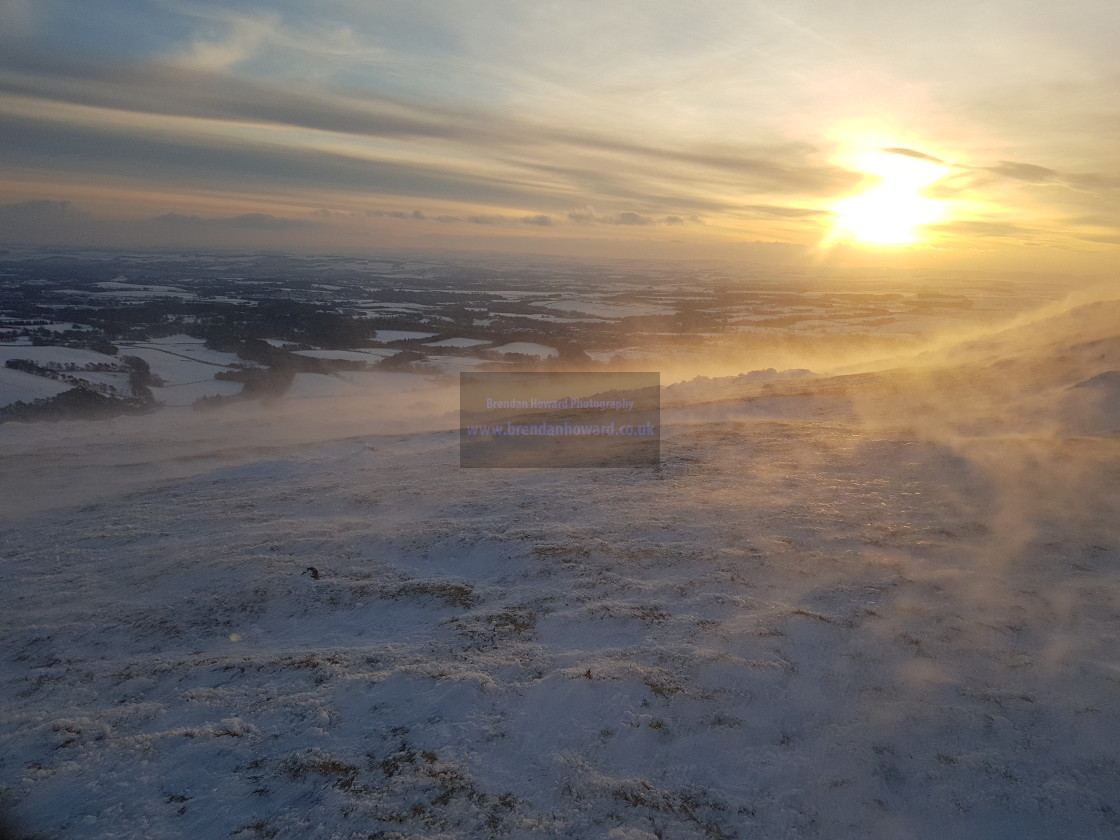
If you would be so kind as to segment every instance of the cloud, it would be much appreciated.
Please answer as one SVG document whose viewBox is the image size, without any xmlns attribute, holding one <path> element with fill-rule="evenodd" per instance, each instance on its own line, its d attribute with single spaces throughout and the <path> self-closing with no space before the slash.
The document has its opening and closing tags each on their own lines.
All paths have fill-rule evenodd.
<svg viewBox="0 0 1120 840">
<path fill-rule="evenodd" d="M 1084 241 L 1116 245 L 1120 245 L 1120 234 L 1111 236 L 1105 235 L 1081 235 L 1078 238 Z"/>
<path fill-rule="evenodd" d="M 278 19 L 273 16 L 259 17 L 236 16 L 228 20 L 224 37 L 198 39 L 187 49 L 170 56 L 171 63 L 192 69 L 212 71 L 217 70 L 227 70 L 253 56 L 267 39 L 278 27 Z"/>
<path fill-rule="evenodd" d="M 625 211 L 613 214 L 605 214 L 597 212 L 594 207 L 589 206 L 578 210 L 568 211 L 567 216 L 568 220 L 576 224 L 596 224 L 640 227 L 657 225 L 680 226 L 690 223 L 702 223 L 698 216 L 692 215 L 685 217 L 678 215 L 669 215 L 660 219 L 630 211 Z"/>
<path fill-rule="evenodd" d="M 1032 183 L 1048 183 L 1061 182 L 1063 179 L 1060 173 L 1055 170 L 1036 165 L 1009 161 L 1000 161 L 998 165 L 986 168 L 987 171 L 1000 177 Z"/>
<path fill-rule="evenodd" d="M 1039 237 L 1039 231 L 1015 223 L 975 220 L 961 220 L 928 226 L 930 229 L 952 234 L 966 234 L 971 236 L 992 237 L 1014 237 L 1024 239 L 1035 238 Z"/>
<path fill-rule="evenodd" d="M 707 41 L 660 40 L 680 27 L 664 25 L 673 12 L 658 10 L 634 25 L 628 16 L 591 11 L 577 19 L 556 9 L 519 11 L 508 18 L 489 8 L 464 16 L 465 0 L 426 10 L 394 2 L 375 12 L 352 0 L 328 0 L 320 4 L 213 4 L 175 1 L 121 13 L 119 42 L 72 50 L 52 49 L 50 28 L 0 53 L 0 114 L 9 136 L 0 139 L 0 158 L 24 180 L 82 178 L 91 190 L 121 183 L 167 196 L 166 210 L 189 192 L 232 193 L 265 209 L 276 199 L 312 207 L 423 207 L 430 237 L 484 236 L 483 228 L 546 232 L 576 224 L 614 227 L 619 242 L 624 232 L 681 230 L 705 217 L 711 236 L 794 237 L 798 220 L 810 238 L 829 199 L 854 192 L 864 175 L 830 163 L 831 143 L 843 141 L 839 120 L 857 100 L 872 116 L 893 103 L 853 77 L 809 90 L 784 46 L 774 54 L 701 48 Z M 1120 186 L 1089 154 L 1075 175 L 1048 167 L 1044 141 L 1002 153 L 1013 160 L 968 168 L 922 151 L 924 140 L 899 138 L 881 151 L 951 167 L 954 174 L 933 189 L 991 205 L 1024 199 L 1018 208 L 1056 220 L 1063 202 L 1078 216 L 1098 210 L 1097 194 Z M 953 126 L 918 110 L 893 111 L 896 126 L 926 115 L 924 126 L 948 147 L 964 145 Z M 0 0 L 0 19 L 31 10 L 49 24 L 54 6 Z M 710 17 L 684 14 L 679 24 L 720 33 L 724 10 Z M 618 50 L 596 65 L 587 45 L 617 42 Z M 838 99 L 830 108 L 812 110 L 820 88 Z M 778 25 L 744 6 L 740 19 Z M 861 92 L 856 101 L 842 95 L 848 84 Z M 588 239 L 610 240 L 604 229 Z M 600 211 L 571 210 L 584 203 Z"/>
<path fill-rule="evenodd" d="M 666 148 L 625 139 L 567 130 L 550 135 L 552 139 L 561 141 L 580 151 L 589 153 L 584 166 L 558 165 L 551 156 L 538 163 L 542 171 L 563 175 L 586 191 L 605 192 L 617 198 L 640 198 L 659 200 L 666 197 L 651 195 L 649 183 L 662 183 L 668 178 L 677 182 L 726 187 L 732 184 L 744 193 L 815 194 L 833 195 L 848 191 L 862 180 L 863 175 L 840 167 L 815 163 L 816 148 L 802 143 L 742 145 L 731 147 L 689 144 Z M 712 200 L 705 195 L 682 191 L 677 200 L 687 199 L 700 209 L 723 209 L 727 204 Z"/>
<path fill-rule="evenodd" d="M 1066 183 L 1073 188 L 1088 191 L 1113 190 L 1120 188 L 1120 177 L 1090 173 L 1082 173 L 1078 174 L 1067 174 L 1063 176 Z"/>
<path fill-rule="evenodd" d="M 76 209 L 69 201 L 41 200 L 33 200 L 0 206 L 0 222 L 6 225 L 70 223 L 90 220 L 89 214 Z"/>
<path fill-rule="evenodd" d="M 974 189 L 999 181 L 1011 181 L 1037 185 L 1057 185 L 1090 191 L 1120 188 L 1120 178 L 1090 173 L 1064 173 L 1055 169 L 1035 164 L 1017 161 L 1003 160 L 992 166 L 974 166 L 951 163 L 939 158 L 907 148 L 883 148 L 884 152 L 902 155 L 954 168 L 958 172 L 942 181 L 948 192 L 958 189 Z"/>
<path fill-rule="evenodd" d="M 805 218 L 814 216 L 825 215 L 830 211 L 812 208 L 804 208 L 769 205 L 745 205 L 738 209 L 750 217 Z"/>
<path fill-rule="evenodd" d="M 490 225 L 505 225 L 520 224 L 538 226 L 550 226 L 554 223 L 552 217 L 544 214 L 538 214 L 519 217 L 513 217 L 497 214 L 481 214 L 468 217 L 467 221 L 473 224 Z"/>
<path fill-rule="evenodd" d="M 490 133 L 470 127 L 468 119 L 450 120 L 450 115 L 428 112 L 375 94 L 359 97 L 297 84 L 284 87 L 202 68 L 155 63 L 119 64 L 48 60 L 42 57 L 16 53 L 4 58 L 0 78 L 0 91 L 47 100 L 137 113 L 240 122 L 247 121 L 369 136 L 446 138 L 456 136 L 486 138 Z"/>
<path fill-rule="evenodd" d="M 433 221 L 446 224 L 464 223 L 487 226 L 507 226 L 520 224 L 538 226 L 550 226 L 554 223 L 552 217 L 544 214 L 538 214 L 519 217 L 497 214 L 476 214 L 465 216 L 450 215 L 446 214 L 430 216 L 419 210 L 414 210 L 409 212 L 396 210 L 370 210 L 363 213 L 366 217 L 402 219 L 421 221 Z"/>
<path fill-rule="evenodd" d="M 313 228 L 317 224 L 307 220 L 288 219 L 261 213 L 244 214 L 230 217 L 205 218 L 194 215 L 188 215 L 169 213 L 151 219 L 152 222 L 162 226 L 193 228 L 221 228 L 246 231 L 280 231 Z"/>
<path fill-rule="evenodd" d="M 653 219 L 628 210 L 617 214 L 600 214 L 594 208 L 589 206 L 575 211 L 570 211 L 567 215 L 570 221 L 579 224 L 597 224 L 618 225 L 639 226 L 653 224 Z"/>
<path fill-rule="evenodd" d="M 975 171 L 982 172 L 1001 180 L 1017 181 L 1034 185 L 1057 185 L 1088 192 L 1106 191 L 1120 188 L 1120 177 L 1090 173 L 1069 173 L 1034 164 L 1014 161 L 1001 161 L 995 166 L 970 168 Z"/>
<path fill-rule="evenodd" d="M 946 165 L 945 161 L 939 158 L 909 148 L 891 147 L 881 149 L 882 152 L 910 157 L 915 159 L 942 165 Z"/>
<path fill-rule="evenodd" d="M 637 213 L 627 211 L 619 214 L 607 220 L 607 223 L 623 225 L 641 225 L 639 226 L 649 225 L 654 223 L 653 219 L 647 216 L 643 216 Z"/>
<path fill-rule="evenodd" d="M 813 164 L 814 148 L 798 143 L 715 145 L 710 143 L 666 144 L 527 119 L 481 107 L 467 110 L 436 101 L 418 102 L 367 91 L 358 92 L 310 82 L 281 84 L 211 70 L 152 62 L 113 64 L 57 60 L 17 52 L 0 59 L 0 91 L 42 101 L 42 113 L 52 102 L 92 106 L 103 125 L 86 124 L 62 126 L 66 132 L 98 131 L 116 134 L 118 154 L 126 158 L 132 147 L 152 144 L 151 124 L 123 118 L 122 112 L 203 120 L 193 132 L 187 124 L 167 122 L 166 133 L 183 133 L 185 143 L 199 144 L 204 133 L 219 159 L 246 145 L 246 125 L 261 127 L 257 133 L 271 144 L 273 157 L 284 152 L 322 161 L 324 143 L 309 135 L 277 133 L 269 127 L 283 127 L 363 139 L 378 138 L 389 144 L 349 144 L 363 155 L 377 154 L 368 169 L 403 171 L 403 167 L 422 168 L 409 160 L 459 160 L 459 164 L 425 165 L 433 177 L 441 167 L 449 179 L 475 178 L 504 186 L 504 196 L 493 190 L 472 199 L 482 204 L 536 206 L 561 211 L 573 191 L 604 201 L 627 201 L 644 206 L 711 212 L 726 210 L 725 202 L 711 197 L 729 187 L 743 194 L 837 193 L 854 185 L 860 177 L 839 167 Z M 406 184 L 389 184 L 377 192 L 435 197 L 432 191 L 411 192 Z M 438 154 L 426 154 L 424 141 L 439 141 Z M 447 198 L 472 201 L 464 193 L 452 191 Z M 178 168 L 203 164 L 187 157 Z M 348 148 L 331 137 L 331 148 Z M 359 178 L 360 189 L 368 189 L 368 179 Z M 252 182 L 250 166 L 242 183 Z M 268 192 L 262 177 L 256 187 Z M 238 127 L 227 133 L 226 124 Z"/>
<path fill-rule="evenodd" d="M 0 154 L 10 166 L 53 172 L 59 160 L 65 160 L 86 179 L 96 176 L 142 178 L 173 188 L 190 189 L 202 188 L 267 193 L 289 190 L 313 192 L 336 191 L 365 197 L 386 194 L 509 206 L 531 206 L 542 194 L 541 189 L 482 174 L 461 171 L 436 164 L 423 165 L 364 158 L 332 152 L 208 136 L 149 131 L 141 135 L 122 129 L 61 124 L 33 118 L 9 117 L 0 141 Z"/>
<path fill-rule="evenodd" d="M 927 188 L 927 197 L 954 202 L 968 202 L 992 208 L 984 215 L 1000 217 L 1009 221 L 961 220 L 931 227 L 935 230 L 963 237 L 1002 238 L 1023 245 L 1050 243 L 1077 250 L 1079 242 L 1106 241 L 1118 230 L 1117 220 L 1120 209 L 1120 177 L 1088 172 L 1072 173 L 1026 161 L 1003 160 L 991 165 L 951 164 L 954 173 Z M 1085 226 L 1104 229 L 1099 231 L 1083 231 Z"/>
<path fill-rule="evenodd" d="M 326 230 L 324 223 L 307 219 L 284 218 L 264 213 L 249 213 L 231 216 L 207 217 L 177 213 L 168 213 L 142 220 L 117 219 L 94 215 L 76 207 L 70 201 L 38 200 L 0 206 L 0 241 L 16 244 L 106 245 L 131 244 L 140 246 L 179 243 L 202 244 L 209 242 L 235 243 L 240 239 L 247 241 L 273 241 L 271 234 L 288 234 Z"/>
</svg>

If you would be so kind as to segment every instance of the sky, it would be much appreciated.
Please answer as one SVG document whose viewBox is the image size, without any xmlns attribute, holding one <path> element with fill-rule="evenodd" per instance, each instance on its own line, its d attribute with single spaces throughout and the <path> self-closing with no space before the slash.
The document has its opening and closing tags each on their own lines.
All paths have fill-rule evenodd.
<svg viewBox="0 0 1120 840">
<path fill-rule="evenodd" d="M 1120 244 L 1120 58 L 1114 43 L 1120 10 L 1113 0 L 1041 4 L 1019 0 L 851 0 L 691 0 L 688 4 L 658 0 L 318 0 L 214 3 L 203 0 L 0 0 L 0 244 L 292 249 L 350 253 L 391 249 L 489 250 L 592 256 L 743 259 L 1102 272 L 1115 266 Z"/>
</svg>

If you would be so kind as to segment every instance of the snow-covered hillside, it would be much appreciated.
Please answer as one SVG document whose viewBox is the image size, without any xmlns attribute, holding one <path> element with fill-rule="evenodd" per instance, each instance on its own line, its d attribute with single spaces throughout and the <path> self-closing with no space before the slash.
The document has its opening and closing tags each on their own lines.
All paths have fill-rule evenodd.
<svg viewBox="0 0 1120 840">
<path fill-rule="evenodd" d="M 209 416 L 169 410 L 161 425 L 134 418 L 43 426 L 5 425 L 1 435 L 7 520 L 0 535 L 4 599 L 0 779 L 13 822 L 26 836 L 60 838 L 931 838 L 1106 838 L 1120 836 L 1120 510 L 1120 440 L 1115 412 L 1120 354 L 1120 300 L 1069 308 L 884 369 L 833 376 L 770 373 L 666 388 L 660 470 L 460 470 L 454 389 L 402 391 L 390 402 L 295 400 L 265 408 L 242 404 Z"/>
</svg>

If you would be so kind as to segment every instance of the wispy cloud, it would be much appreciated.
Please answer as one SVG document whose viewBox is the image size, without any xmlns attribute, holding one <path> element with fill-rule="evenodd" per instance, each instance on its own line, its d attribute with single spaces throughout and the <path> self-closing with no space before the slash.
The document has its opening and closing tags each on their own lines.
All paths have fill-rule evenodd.
<svg viewBox="0 0 1120 840">
<path fill-rule="evenodd" d="M 18 55 L 0 63 L 0 92 L 51 102 L 63 102 L 111 111 L 197 118 L 223 122 L 253 122 L 367 136 L 451 138 L 486 140 L 497 136 L 459 115 L 433 112 L 378 96 L 353 96 L 327 90 L 279 86 L 270 83 L 214 72 L 210 69 L 154 63 L 118 64 L 49 61 L 37 56 Z M 102 117 L 108 122 L 114 118 L 111 112 Z"/>
<path fill-rule="evenodd" d="M 0 222 L 9 225 L 48 223 L 59 223 L 67 221 L 82 221 L 89 218 L 89 214 L 74 208 L 71 202 L 52 200 L 33 200 L 0 206 Z"/>
<path fill-rule="evenodd" d="M 639 227 L 658 225 L 681 226 L 691 223 L 701 223 L 700 217 L 691 216 L 686 219 L 676 215 L 672 215 L 661 217 L 655 217 L 631 211 L 610 214 L 597 212 L 594 207 L 587 207 L 567 212 L 567 219 L 574 223 L 583 225 L 592 224 Z"/>
<path fill-rule="evenodd" d="M 478 214 L 465 216 L 446 215 L 430 215 L 420 210 L 407 211 L 397 210 L 372 210 L 364 212 L 364 216 L 374 218 L 386 218 L 419 221 L 433 221 L 445 224 L 462 223 L 476 225 L 493 226 L 530 225 L 540 227 L 548 227 L 554 224 L 553 218 L 545 214 L 539 214 L 516 217 L 497 214 Z"/>
<path fill-rule="evenodd" d="M 897 147 L 889 147 L 881 149 L 884 152 L 909 157 L 915 159 L 937 164 L 945 164 L 945 161 L 939 158 L 913 149 Z"/>
<path fill-rule="evenodd" d="M 203 38 L 196 40 L 185 49 L 170 56 L 169 63 L 190 69 L 206 71 L 222 71 L 230 69 L 254 55 L 262 45 L 278 29 L 278 20 L 273 16 L 259 15 L 252 17 L 241 16 L 229 21 L 228 30 L 219 38 Z"/>
<path fill-rule="evenodd" d="M 34 200 L 0 205 L 0 241 L 12 244 L 47 244 L 113 245 L 130 242 L 134 244 L 217 243 L 235 243 L 239 236 L 310 233 L 321 227 L 321 223 L 313 219 L 289 218 L 260 213 L 248 213 L 229 216 L 202 216 L 194 214 L 168 213 L 142 219 L 122 219 L 96 214 L 80 208 L 70 201 L 50 200 Z"/>
<path fill-rule="evenodd" d="M 859 176 L 812 159 L 814 149 L 803 144 L 718 149 L 706 144 L 690 148 L 663 148 L 652 144 L 521 121 L 514 115 L 423 109 L 384 97 L 361 96 L 323 89 L 314 94 L 201 70 L 163 65 L 56 65 L 23 55 L 0 71 L 0 92 L 44 102 L 86 106 L 84 124 L 49 122 L 16 116 L 8 140 L 14 154 L 30 165 L 47 166 L 49 158 L 65 157 L 85 170 L 123 174 L 122 169 L 155 178 L 158 166 L 166 179 L 181 171 L 185 180 L 227 180 L 266 192 L 284 184 L 320 182 L 325 188 L 368 193 L 433 197 L 485 206 L 561 209 L 575 196 L 598 203 L 634 203 L 663 208 L 662 215 L 686 218 L 698 211 L 726 210 L 739 202 L 712 198 L 709 186 L 733 187 L 742 195 L 835 193 L 856 182 Z M 178 123 L 136 125 L 121 114 L 198 119 L 191 134 L 184 136 Z M 444 143 L 439 164 L 420 163 L 433 143 Z M 330 137 L 354 138 L 345 151 L 324 151 L 341 148 Z M 555 163 L 561 157 L 582 162 L 582 167 Z M 359 146 L 361 139 L 382 141 L 380 146 Z M 636 225 L 638 219 L 620 215 L 621 224 Z M 313 134 L 281 134 L 282 129 L 304 130 Z M 255 136 L 246 126 L 262 125 Z"/>
<path fill-rule="evenodd" d="M 975 220 L 961 220 L 929 226 L 936 230 L 959 235 L 964 234 L 985 237 L 1012 237 L 1024 240 L 1037 239 L 1041 232 L 1037 229 L 1033 229 L 1018 224 L 1006 222 Z"/>
</svg>

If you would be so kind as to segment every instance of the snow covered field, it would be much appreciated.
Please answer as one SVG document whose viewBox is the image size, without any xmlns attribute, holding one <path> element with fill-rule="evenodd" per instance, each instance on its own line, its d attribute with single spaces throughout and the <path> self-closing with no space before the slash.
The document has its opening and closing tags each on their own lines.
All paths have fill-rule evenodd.
<svg viewBox="0 0 1120 840">
<path fill-rule="evenodd" d="M 0 405 L 7 405 L 19 401 L 29 402 L 36 399 L 51 397 L 70 389 L 71 385 L 18 370 L 6 368 L 0 368 Z"/>
<path fill-rule="evenodd" d="M 17 488 L 0 531 L 4 595 L 0 783 L 14 823 L 29 836 L 59 838 L 851 838 L 1111 838 L 1120 835 L 1120 510 L 1120 422 L 1115 414 L 1120 351 L 1120 300 L 1059 311 L 892 366 L 845 375 L 765 374 L 694 382 L 666 391 L 660 470 L 460 470 L 453 388 L 401 393 L 398 401 L 354 396 L 231 407 L 213 415 L 167 410 L 159 424 L 137 418 L 0 428 L 4 488 Z"/>
<path fill-rule="evenodd" d="M 169 406 L 190 406 L 195 400 L 205 396 L 229 396 L 241 392 L 242 384 L 235 382 L 215 380 L 214 375 L 223 370 L 231 369 L 242 361 L 234 354 L 207 349 L 203 340 L 184 335 L 173 335 L 146 342 L 121 343 L 120 355 L 138 356 L 148 363 L 152 371 L 164 384 L 152 390 L 158 401 Z"/>
<path fill-rule="evenodd" d="M 57 346 L 38 346 L 5 344 L 0 346 L 0 406 L 6 406 L 18 401 L 29 402 L 37 399 L 55 396 L 73 388 L 72 384 L 4 367 L 7 361 L 13 359 L 25 359 L 41 365 L 64 365 L 71 364 L 80 367 L 90 364 L 111 364 L 119 362 L 115 358 L 94 351 Z M 128 393 L 128 374 L 75 370 L 64 372 L 71 376 L 93 383 L 109 385 Z"/>
</svg>

